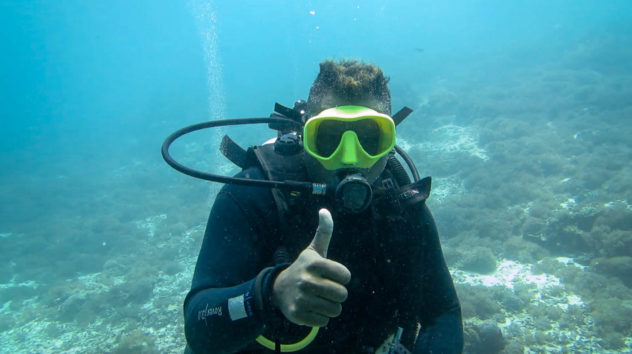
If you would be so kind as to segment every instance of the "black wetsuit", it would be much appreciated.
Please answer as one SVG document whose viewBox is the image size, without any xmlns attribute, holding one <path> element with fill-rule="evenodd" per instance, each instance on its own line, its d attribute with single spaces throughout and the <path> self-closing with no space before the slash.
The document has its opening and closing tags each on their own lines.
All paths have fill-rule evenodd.
<svg viewBox="0 0 632 354">
<path fill-rule="evenodd" d="M 404 327 L 403 341 L 413 353 L 453 353 L 462 351 L 463 337 L 460 307 L 450 275 L 444 260 L 434 221 L 424 202 L 406 211 L 406 223 L 401 218 L 379 215 L 374 208 L 357 215 L 341 215 L 325 200 L 309 201 L 296 210 L 288 228 L 282 228 L 277 221 L 277 208 L 269 188 L 225 185 L 218 195 L 210 214 L 191 289 L 184 302 L 185 330 L 189 349 L 196 353 L 273 353 L 254 341 L 260 334 L 283 343 L 295 343 L 305 336 L 310 328 L 291 324 L 270 302 L 271 286 L 276 276 L 288 264 L 274 265 L 273 255 L 281 242 L 288 247 L 291 260 L 310 243 L 318 224 L 318 209 L 328 207 L 334 219 L 334 230 L 327 257 L 344 265 L 351 271 L 351 280 L 347 287 L 349 296 L 342 306 L 341 316 L 331 319 L 326 327 L 321 328 L 315 340 L 300 352 L 311 353 L 357 353 L 372 352 L 399 327 Z M 241 177 L 263 179 L 263 172 L 257 168 L 250 168 L 237 175 Z M 415 323 L 420 323 L 421 329 L 415 340 Z M 292 235 L 281 235 L 283 230 Z"/>
</svg>

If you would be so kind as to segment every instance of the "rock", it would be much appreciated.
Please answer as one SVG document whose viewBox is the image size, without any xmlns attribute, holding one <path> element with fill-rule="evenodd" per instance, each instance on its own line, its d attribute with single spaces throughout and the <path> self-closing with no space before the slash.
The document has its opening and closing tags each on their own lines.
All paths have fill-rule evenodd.
<svg viewBox="0 0 632 354">
<path fill-rule="evenodd" d="M 613 257 L 603 258 L 598 258 L 592 263 L 600 272 L 620 278 L 628 286 L 632 285 L 632 257 L 626 256 L 617 256 Z"/>
<path fill-rule="evenodd" d="M 499 353 L 505 348 L 505 340 L 501 330 L 494 322 L 486 322 L 476 326 L 467 328 L 466 327 L 465 334 L 466 343 L 465 352 L 472 354 L 492 354 Z"/>
<path fill-rule="evenodd" d="M 466 254 L 461 262 L 461 267 L 465 270 L 475 272 L 482 274 L 488 274 L 494 272 L 496 268 L 497 262 L 496 258 L 493 253 L 489 248 L 485 247 L 475 247 L 470 252 Z"/>
</svg>

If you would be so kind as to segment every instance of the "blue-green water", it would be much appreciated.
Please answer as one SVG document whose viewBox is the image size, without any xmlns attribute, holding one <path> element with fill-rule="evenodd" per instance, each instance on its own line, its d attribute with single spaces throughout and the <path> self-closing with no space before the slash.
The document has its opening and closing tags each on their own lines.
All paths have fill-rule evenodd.
<svg viewBox="0 0 632 354">
<path fill-rule="evenodd" d="M 497 1 L 440 2 L 422 1 L 242 1 L 176 1 L 52 2 L 0 1 L 0 348 L 0 352 L 179 352 L 183 346 L 181 303 L 187 291 L 210 205 L 218 186 L 179 175 L 161 160 L 159 149 L 163 139 L 174 130 L 191 123 L 224 117 L 267 116 L 276 101 L 288 105 L 305 97 L 323 59 L 357 58 L 379 65 L 390 78 L 394 111 L 407 104 L 415 110 L 399 130 L 398 143 L 413 156 L 422 174 L 433 176 L 433 192 L 428 202 L 435 216 L 463 307 L 468 352 L 486 352 L 478 333 L 483 323 L 498 325 L 505 337 L 505 352 L 632 351 L 632 123 L 632 4 L 628 1 Z M 198 167 L 225 174 L 237 171 L 217 153 L 219 134 L 209 131 L 181 141 L 173 148 L 178 157 Z M 243 145 L 260 143 L 273 133 L 260 127 L 230 129 L 229 134 Z"/>
</svg>

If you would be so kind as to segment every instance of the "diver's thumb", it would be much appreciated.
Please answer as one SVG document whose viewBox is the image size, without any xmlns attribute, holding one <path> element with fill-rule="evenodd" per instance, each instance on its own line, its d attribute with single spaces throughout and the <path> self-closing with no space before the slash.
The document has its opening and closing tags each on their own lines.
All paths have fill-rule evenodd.
<svg viewBox="0 0 632 354">
<path fill-rule="evenodd" d="M 314 237 L 309 247 L 315 251 L 323 257 L 327 258 L 327 253 L 329 245 L 333 231 L 333 221 L 332 217 L 330 213 L 327 209 L 323 208 L 319 210 L 319 224 Z"/>
</svg>

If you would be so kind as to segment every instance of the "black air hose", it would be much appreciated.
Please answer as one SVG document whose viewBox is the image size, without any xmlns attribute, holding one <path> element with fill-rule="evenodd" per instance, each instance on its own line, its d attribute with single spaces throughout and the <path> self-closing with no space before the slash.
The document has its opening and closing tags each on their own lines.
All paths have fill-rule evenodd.
<svg viewBox="0 0 632 354">
<path fill-rule="evenodd" d="M 395 156 L 394 154 L 390 154 L 388 158 L 386 167 L 393 175 L 396 181 L 400 187 L 410 184 L 411 180 L 406 171 L 400 162 Z"/>
</svg>

